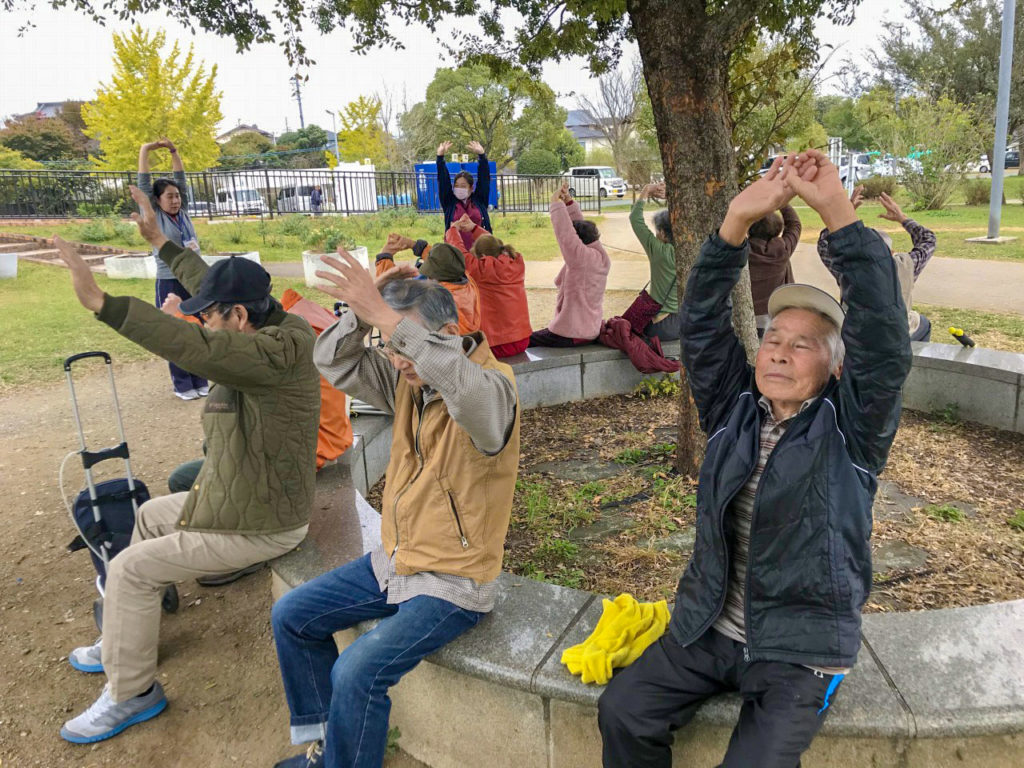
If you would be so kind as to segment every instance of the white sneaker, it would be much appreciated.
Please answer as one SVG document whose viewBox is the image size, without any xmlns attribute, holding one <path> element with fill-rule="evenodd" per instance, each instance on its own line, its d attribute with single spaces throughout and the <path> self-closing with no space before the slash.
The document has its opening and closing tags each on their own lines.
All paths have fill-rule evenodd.
<svg viewBox="0 0 1024 768">
<path fill-rule="evenodd" d="M 187 401 L 195 400 L 200 398 L 200 394 L 196 390 L 192 389 L 184 392 L 174 392 L 175 396 L 182 400 Z"/>
<path fill-rule="evenodd" d="M 114 702 L 109 693 L 109 686 L 105 686 L 99 698 L 83 713 L 65 723 L 60 732 L 61 737 L 70 742 L 83 744 L 97 742 L 113 737 L 132 725 L 143 722 L 156 716 L 166 708 L 167 702 L 160 682 L 154 682 L 149 692 L 120 703 Z"/>
<path fill-rule="evenodd" d="M 73 668 L 79 671 L 87 673 L 100 673 L 105 672 L 102 663 L 102 638 L 93 645 L 75 648 L 68 656 L 68 661 Z"/>
<path fill-rule="evenodd" d="M 201 386 L 196 388 L 195 392 L 201 397 L 205 397 L 209 395 L 209 386 Z"/>
</svg>

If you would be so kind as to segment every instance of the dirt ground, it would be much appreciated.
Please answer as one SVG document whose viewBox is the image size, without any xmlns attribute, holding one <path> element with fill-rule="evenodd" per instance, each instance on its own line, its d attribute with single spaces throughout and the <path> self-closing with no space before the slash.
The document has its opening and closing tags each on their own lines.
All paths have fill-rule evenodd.
<svg viewBox="0 0 1024 768">
<path fill-rule="evenodd" d="M 0 497 L 7 500 L 0 509 L 3 534 L 0 538 L 0 767 L 5 768 L 71 766 L 90 768 L 109 765 L 162 768 L 249 766 L 265 768 L 297 751 L 288 738 L 287 713 L 269 622 L 271 601 L 269 569 L 223 588 L 205 589 L 190 581 L 180 585 L 180 612 L 162 617 L 159 676 L 170 701 L 165 713 L 106 742 L 88 747 L 66 743 L 57 735 L 63 722 L 91 704 L 101 691 L 103 676 L 81 674 L 70 667 L 65 657 L 73 647 L 94 642 L 97 636 L 91 612 L 94 572 L 86 552 L 70 554 L 64 550 L 74 533 L 58 489 L 57 472 L 61 457 L 78 447 L 66 387 L 57 376 L 52 384 L 0 394 Z M 155 495 L 167 492 L 165 479 L 177 464 L 201 455 L 200 401 L 183 402 L 173 397 L 165 363 L 154 361 L 114 367 L 135 472 Z M 116 443 L 105 376 L 83 376 L 78 387 L 90 447 Z M 66 483 L 72 495 L 84 486 L 80 462 L 69 460 Z M 424 767 L 401 755 L 388 763 L 388 768 Z"/>
</svg>

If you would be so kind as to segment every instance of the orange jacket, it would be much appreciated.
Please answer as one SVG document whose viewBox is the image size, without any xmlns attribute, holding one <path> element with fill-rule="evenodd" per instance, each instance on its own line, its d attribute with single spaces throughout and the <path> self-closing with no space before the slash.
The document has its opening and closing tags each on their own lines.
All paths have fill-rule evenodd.
<svg viewBox="0 0 1024 768">
<path fill-rule="evenodd" d="M 317 469 L 321 468 L 325 463 L 341 456 L 353 443 L 353 432 L 348 414 L 345 394 L 332 386 L 321 375 L 320 379 L 321 405 L 317 447 Z M 307 320 L 317 336 L 337 320 L 330 311 L 316 303 L 304 298 L 294 290 L 288 288 L 282 296 L 282 306 L 287 311 L 300 316 Z"/>
<path fill-rule="evenodd" d="M 463 251 L 467 275 L 477 284 L 482 312 L 481 327 L 491 347 L 516 342 L 528 337 L 532 332 L 525 286 L 525 262 L 518 252 L 515 258 L 503 253 L 496 257 L 486 256 L 478 258 L 465 249 L 460 232 L 453 226 L 446 232 L 445 241 Z M 471 234 L 473 241 L 489 232 L 478 226 Z"/>
<path fill-rule="evenodd" d="M 439 281 L 453 296 L 459 316 L 459 334 L 465 335 L 481 329 L 481 307 L 480 292 L 475 280 L 467 273 L 467 283 L 452 283 Z M 383 253 L 378 255 L 375 268 L 377 277 L 395 265 L 392 256 Z M 428 258 L 429 250 L 424 252 L 424 258 Z"/>
</svg>

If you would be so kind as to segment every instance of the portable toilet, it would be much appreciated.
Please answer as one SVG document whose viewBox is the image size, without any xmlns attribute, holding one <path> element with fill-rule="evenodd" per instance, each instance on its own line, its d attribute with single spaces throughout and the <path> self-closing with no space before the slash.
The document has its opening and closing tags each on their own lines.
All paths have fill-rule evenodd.
<svg viewBox="0 0 1024 768">
<path fill-rule="evenodd" d="M 441 209 L 438 192 L 436 162 L 423 162 L 415 165 L 417 196 L 417 209 L 421 211 L 436 211 Z M 454 179 L 455 175 L 464 170 L 470 173 L 476 180 L 478 163 L 475 161 L 468 163 L 446 162 L 450 177 Z M 496 175 L 496 165 L 494 161 L 489 161 L 490 178 L 489 207 L 495 207 L 499 198 Z"/>
<path fill-rule="evenodd" d="M 488 201 L 490 208 L 496 207 L 500 196 L 498 190 L 496 169 L 496 165 L 495 161 L 488 161 L 490 176 L 490 185 Z M 460 170 L 464 170 L 473 175 L 475 180 L 477 177 L 477 172 L 478 162 L 474 162 L 461 164 Z"/>
</svg>

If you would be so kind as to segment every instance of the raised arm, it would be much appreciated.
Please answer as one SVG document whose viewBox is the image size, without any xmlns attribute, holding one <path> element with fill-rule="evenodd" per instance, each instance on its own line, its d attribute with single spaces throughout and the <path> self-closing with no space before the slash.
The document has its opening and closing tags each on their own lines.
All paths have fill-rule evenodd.
<svg viewBox="0 0 1024 768">
<path fill-rule="evenodd" d="M 572 222 L 570 207 L 560 200 L 552 200 L 550 207 L 550 214 L 555 236 L 565 263 L 571 265 L 582 265 L 593 259 L 596 254 L 595 250 L 584 244 L 577 234 Z M 576 207 L 574 203 L 572 207 Z"/>
<path fill-rule="evenodd" d="M 146 143 L 141 146 L 139 152 L 137 178 L 136 182 L 138 187 L 145 191 L 147 195 L 152 194 L 152 178 L 150 170 L 150 164 L 149 153 L 155 147 L 155 143 Z"/>
<path fill-rule="evenodd" d="M 483 146 L 477 141 L 469 142 L 468 149 L 478 155 L 476 186 L 473 192 L 473 199 L 479 207 L 485 210 L 489 207 L 490 181 L 490 177 L 489 162 L 486 156 Z"/>
<path fill-rule="evenodd" d="M 896 222 L 902 225 L 911 237 L 912 247 L 909 254 L 914 265 L 914 279 L 916 279 L 934 254 L 936 246 L 936 238 L 933 232 L 905 215 L 898 204 L 889 195 L 882 193 L 879 198 L 885 210 L 881 218 Z"/>
<path fill-rule="evenodd" d="M 445 160 L 445 154 L 451 146 L 451 142 L 442 142 L 437 149 L 436 167 L 438 191 L 439 198 L 442 208 L 446 209 L 450 206 L 455 206 L 456 200 L 452 187 L 452 181 Z"/>
<path fill-rule="evenodd" d="M 800 172 L 785 182 L 820 214 L 830 234 L 827 242 L 847 310 L 842 332 L 846 353 L 839 381 L 840 407 L 837 416 L 853 464 L 868 472 L 877 473 L 884 467 L 899 421 L 902 387 L 909 372 L 912 360 L 907 321 L 895 264 L 887 247 L 878 234 L 859 221 L 854 206 L 845 194 L 835 166 L 818 149 L 801 153 Z"/>
<path fill-rule="evenodd" d="M 648 197 L 651 184 L 642 189 L 639 197 L 632 207 L 629 216 L 629 221 L 632 229 L 648 257 L 652 256 L 658 242 L 657 238 L 647 225 L 644 216 L 644 205 Z"/>
<path fill-rule="evenodd" d="M 795 209 L 790 205 L 786 205 L 780 211 L 784 225 L 783 232 L 780 238 L 791 256 L 799 242 L 802 231 L 802 223 Z"/>
<path fill-rule="evenodd" d="M 395 387 L 398 381 L 398 371 L 374 349 L 366 347 L 363 340 L 371 330 L 371 325 L 360 322 L 352 311 L 344 311 L 336 323 L 328 328 L 317 338 L 314 348 L 313 359 L 322 376 L 335 388 L 386 413 L 393 413 Z"/>
<path fill-rule="evenodd" d="M 822 263 L 829 271 L 838 283 L 840 279 L 840 274 L 833 264 L 833 260 L 829 250 L 828 240 L 829 232 L 827 228 L 823 228 L 820 233 L 817 243 L 817 252 Z"/>
</svg>

